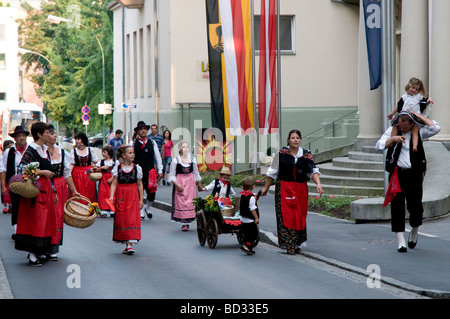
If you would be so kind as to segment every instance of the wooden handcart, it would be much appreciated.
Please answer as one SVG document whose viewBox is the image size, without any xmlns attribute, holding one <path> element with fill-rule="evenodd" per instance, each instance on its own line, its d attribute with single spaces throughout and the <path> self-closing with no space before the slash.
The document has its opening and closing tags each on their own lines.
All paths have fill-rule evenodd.
<svg viewBox="0 0 450 319">
<path fill-rule="evenodd" d="M 216 202 L 217 206 L 216 209 L 211 210 L 206 208 L 205 203 L 203 199 L 199 199 L 196 206 L 198 214 L 197 217 L 197 232 L 199 244 L 203 247 L 207 241 L 209 248 L 214 249 L 217 244 L 219 234 L 236 234 L 239 244 L 243 244 L 243 237 L 242 226 L 239 217 L 235 217 L 239 207 L 240 197 L 236 197 L 236 201 L 232 210 L 220 210 L 219 206 Z M 259 230 L 258 232 L 258 236 L 255 241 L 254 246 L 258 245 L 259 239 Z"/>
</svg>

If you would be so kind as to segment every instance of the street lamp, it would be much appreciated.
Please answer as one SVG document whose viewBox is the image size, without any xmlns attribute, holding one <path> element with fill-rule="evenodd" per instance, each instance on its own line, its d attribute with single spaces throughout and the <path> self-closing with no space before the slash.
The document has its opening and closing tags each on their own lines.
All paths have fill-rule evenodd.
<svg viewBox="0 0 450 319">
<path fill-rule="evenodd" d="M 50 23 L 53 23 L 58 24 L 61 22 L 69 23 L 73 23 L 89 30 L 93 35 L 96 39 L 100 47 L 102 56 L 102 82 L 103 108 L 103 144 L 107 143 L 106 142 L 105 125 L 105 111 L 106 107 L 105 94 L 105 59 L 103 47 L 99 39 L 95 33 L 91 29 L 84 25 L 75 21 L 71 20 L 65 18 L 52 15 L 49 15 L 47 19 Z"/>
</svg>

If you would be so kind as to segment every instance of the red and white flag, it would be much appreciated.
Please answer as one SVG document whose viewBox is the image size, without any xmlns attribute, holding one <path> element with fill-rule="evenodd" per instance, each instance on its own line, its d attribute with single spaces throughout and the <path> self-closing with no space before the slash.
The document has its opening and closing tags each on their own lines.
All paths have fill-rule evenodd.
<svg viewBox="0 0 450 319">
<path fill-rule="evenodd" d="M 259 78 L 259 88 L 258 111 L 260 134 L 268 134 L 277 132 L 278 128 L 277 113 L 277 85 L 276 76 L 277 28 L 276 0 L 261 0 L 260 53 Z"/>
<path fill-rule="evenodd" d="M 220 18 L 223 40 L 223 59 L 224 63 L 222 64 L 224 111 L 225 128 L 230 135 L 237 136 L 244 135 L 250 133 L 254 127 L 253 110 L 253 91 L 252 68 L 251 43 L 251 12 L 249 0 L 219 0 Z"/>
</svg>

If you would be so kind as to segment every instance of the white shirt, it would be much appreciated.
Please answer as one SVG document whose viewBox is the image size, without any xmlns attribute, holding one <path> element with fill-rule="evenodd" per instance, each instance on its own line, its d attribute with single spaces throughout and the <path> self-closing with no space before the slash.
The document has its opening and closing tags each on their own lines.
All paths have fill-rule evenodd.
<svg viewBox="0 0 450 319">
<path fill-rule="evenodd" d="M 92 158 L 92 162 L 96 162 L 98 161 L 98 157 L 96 153 L 92 149 L 91 147 L 88 147 L 88 151 L 89 150 L 86 154 L 82 155 L 79 154 L 80 150 L 79 150 L 75 148 L 70 151 L 69 157 L 70 164 L 75 165 L 75 150 L 77 150 L 77 155 L 80 157 L 85 157 L 89 155 L 89 151 L 90 151 Z"/>
<path fill-rule="evenodd" d="M 57 151 L 59 155 L 59 159 L 57 160 L 51 160 L 51 164 L 57 164 L 61 163 L 62 156 L 62 152 L 64 152 L 65 155 L 64 160 L 64 164 L 63 177 L 66 179 L 71 176 L 71 171 L 69 157 L 69 153 L 64 150 L 58 145 L 55 144 L 54 147 L 54 151 Z"/>
<path fill-rule="evenodd" d="M 402 135 L 406 137 L 406 138 L 402 145 L 401 151 L 398 159 L 397 166 L 404 168 L 411 168 L 410 155 L 410 147 L 411 131 L 410 131 Z M 420 128 L 419 133 L 422 141 L 435 135 L 439 133 L 440 129 L 441 129 L 439 125 L 436 121 L 433 121 L 435 125 L 431 126 L 424 126 Z M 392 127 L 389 127 L 377 142 L 375 148 L 378 150 L 384 150 L 386 147 L 386 143 L 387 139 L 391 137 Z"/>
<path fill-rule="evenodd" d="M 267 171 L 266 176 L 273 178 L 274 180 L 277 179 L 279 170 L 279 152 L 276 152 L 272 161 L 271 165 Z M 296 155 L 294 155 L 294 163 L 297 163 L 298 159 L 299 158 L 303 156 L 303 150 L 300 146 Z M 312 173 L 307 173 L 308 178 L 311 179 L 313 174 L 319 174 L 320 177 L 320 172 L 318 168 L 314 167 Z"/>
<path fill-rule="evenodd" d="M 219 179 L 219 184 L 221 188 L 219 193 L 219 197 L 226 197 L 227 186 L 221 181 Z M 214 189 L 215 184 L 215 180 L 213 180 L 209 185 L 205 186 L 206 191 L 210 191 Z M 236 194 L 232 187 L 231 188 L 231 183 L 230 185 L 230 192 L 229 196 L 235 196 Z"/>
<path fill-rule="evenodd" d="M 257 208 L 256 204 L 256 200 L 255 196 L 251 196 L 249 203 L 249 207 L 250 211 L 256 210 Z M 252 219 L 247 217 L 241 216 L 240 217 L 240 221 L 243 223 L 251 223 L 256 222 Z"/>
<path fill-rule="evenodd" d="M 190 156 L 190 162 L 186 164 L 182 162 L 179 156 L 177 156 L 172 162 L 170 167 L 169 176 L 169 181 L 173 182 L 177 182 L 176 173 L 176 167 L 179 162 L 183 167 L 189 167 L 192 162 L 193 164 L 193 168 L 194 178 L 195 182 L 200 182 L 202 179 L 199 173 L 196 159 Z"/>
<path fill-rule="evenodd" d="M 11 147 L 5 150 L 4 154 L 3 155 L 2 163 L 0 166 L 0 173 L 2 173 L 6 172 L 7 166 L 7 162 L 9 151 L 10 151 L 12 147 L 17 148 L 16 144 L 14 143 L 15 144 Z M 27 147 L 26 147 L 24 152 L 21 155 L 16 149 L 15 164 L 15 174 L 17 171 L 17 169 L 21 161 L 22 157 L 25 152 Z"/>
<path fill-rule="evenodd" d="M 120 161 L 116 161 L 116 164 L 112 170 L 112 174 L 114 178 L 117 178 L 118 176 L 118 170 L 120 165 Z M 135 165 L 137 172 L 137 180 L 142 179 L 143 176 L 142 169 L 138 164 L 135 164 Z M 128 173 L 133 169 L 133 165 L 128 166 L 122 165 L 122 170 L 126 173 Z"/>
<path fill-rule="evenodd" d="M 422 94 L 410 95 L 406 93 L 402 96 L 402 98 L 404 103 L 402 109 L 402 111 L 421 113 L 420 108 L 420 103 L 423 98 Z"/>
</svg>

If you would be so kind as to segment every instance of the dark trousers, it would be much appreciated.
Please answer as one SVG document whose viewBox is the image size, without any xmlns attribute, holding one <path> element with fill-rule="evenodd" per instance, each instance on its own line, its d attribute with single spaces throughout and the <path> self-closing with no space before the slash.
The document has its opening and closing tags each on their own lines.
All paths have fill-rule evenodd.
<svg viewBox="0 0 450 319">
<path fill-rule="evenodd" d="M 243 236 L 244 245 L 248 247 L 250 249 L 252 249 L 257 238 L 258 233 L 258 229 L 256 224 L 257 223 L 254 222 L 250 223 L 241 223 L 242 226 Z"/>
<path fill-rule="evenodd" d="M 424 173 L 409 169 L 405 170 L 405 169 L 398 168 L 398 175 L 401 189 L 401 193 L 397 193 L 395 197 L 390 204 L 391 206 L 391 228 L 393 232 L 405 232 L 405 206 L 409 213 L 409 223 L 411 227 L 417 227 L 422 225 L 423 211 L 422 199 L 423 191 L 423 183 Z M 392 178 L 390 174 L 389 179 Z M 406 206 L 404 205 L 406 200 Z"/>
</svg>

